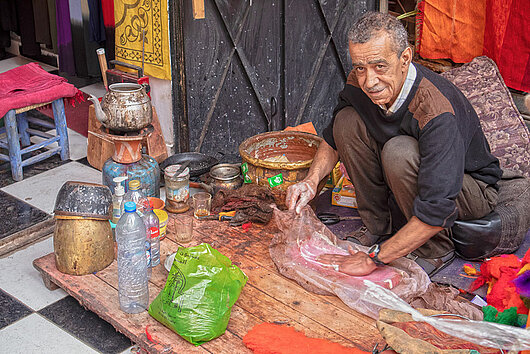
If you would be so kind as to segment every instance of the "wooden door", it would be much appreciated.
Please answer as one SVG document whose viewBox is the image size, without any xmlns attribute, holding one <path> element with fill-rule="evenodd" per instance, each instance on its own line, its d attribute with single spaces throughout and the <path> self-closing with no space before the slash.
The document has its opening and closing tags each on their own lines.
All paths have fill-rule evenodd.
<svg viewBox="0 0 530 354">
<path fill-rule="evenodd" d="M 176 140 L 180 142 L 180 150 L 190 150 L 213 154 L 219 151 L 236 156 L 239 144 L 248 137 L 270 130 L 280 130 L 287 126 L 312 121 L 320 134 L 329 121 L 339 92 L 344 85 L 346 74 L 351 66 L 347 52 L 347 33 L 350 23 L 365 11 L 376 8 L 373 0 L 205 0 L 205 19 L 193 19 L 192 0 L 181 2 L 182 7 L 171 11 L 180 11 L 184 47 L 179 70 L 177 60 L 174 60 L 173 74 L 187 83 L 181 98 L 175 124 Z"/>
</svg>

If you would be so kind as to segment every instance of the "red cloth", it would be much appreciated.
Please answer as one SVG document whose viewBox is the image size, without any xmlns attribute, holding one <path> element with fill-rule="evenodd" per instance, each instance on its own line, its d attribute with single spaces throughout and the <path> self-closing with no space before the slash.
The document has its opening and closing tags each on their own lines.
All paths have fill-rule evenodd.
<svg viewBox="0 0 530 354">
<path fill-rule="evenodd" d="M 256 354 L 297 354 L 301 353 L 306 354 L 359 354 L 367 352 L 358 349 L 343 346 L 325 339 L 313 338 L 306 337 L 304 333 L 296 331 L 294 328 L 270 323 L 262 323 L 253 327 L 243 338 L 243 343 Z"/>
<path fill-rule="evenodd" d="M 101 0 L 104 23 L 105 27 L 114 27 L 115 23 L 114 12 L 114 0 Z"/>
<path fill-rule="evenodd" d="M 21 108 L 36 104 L 50 102 L 60 98 L 69 97 L 73 99 L 79 95 L 79 91 L 64 78 L 49 73 L 44 70 L 36 63 L 29 63 L 0 74 L 0 117 L 3 117 L 9 110 Z"/>
<path fill-rule="evenodd" d="M 530 6 L 530 0 L 487 0 L 486 7 L 486 19 L 484 37 L 484 49 L 483 54 L 491 58 L 495 61 L 504 80 L 507 86 L 522 91 L 530 91 L 530 17 L 528 13 Z"/>
<path fill-rule="evenodd" d="M 488 305 L 493 306 L 500 312 L 511 307 L 517 307 L 518 314 L 527 314 L 528 310 L 521 299 L 513 282 L 518 273 L 530 258 L 530 251 L 529 249 L 521 261 L 513 254 L 494 257 L 484 262 L 481 266 L 480 271 L 480 275 L 471 286 L 470 291 L 474 291 L 487 283 L 489 287 L 486 299 Z"/>
</svg>

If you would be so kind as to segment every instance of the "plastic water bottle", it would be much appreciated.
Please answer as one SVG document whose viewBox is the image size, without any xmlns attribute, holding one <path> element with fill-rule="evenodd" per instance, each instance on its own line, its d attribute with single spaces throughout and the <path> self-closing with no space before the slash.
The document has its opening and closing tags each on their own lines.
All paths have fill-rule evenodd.
<svg viewBox="0 0 530 354">
<path fill-rule="evenodd" d="M 148 285 L 148 270 L 145 244 L 146 242 L 146 230 L 142 219 L 136 212 L 136 208 L 135 204 L 131 202 L 126 202 L 124 208 L 124 213 L 118 222 L 116 229 L 116 239 L 118 246 L 117 258 L 118 266 L 118 285 L 120 308 L 127 313 L 139 313 L 147 309 L 149 300 Z"/>
<path fill-rule="evenodd" d="M 140 191 L 140 180 L 130 180 L 129 183 L 129 189 L 123 198 L 122 207 L 122 215 L 123 213 L 125 203 L 130 201 L 136 203 L 136 212 L 142 217 L 146 212 L 149 207 L 149 201 L 145 195 Z"/>
<path fill-rule="evenodd" d="M 150 244 L 150 264 L 151 268 L 155 267 L 160 264 L 160 242 L 159 235 L 160 237 L 159 223 L 159 219 L 153 211 L 151 204 L 143 218 L 144 222 L 147 232 L 147 237 Z"/>
</svg>

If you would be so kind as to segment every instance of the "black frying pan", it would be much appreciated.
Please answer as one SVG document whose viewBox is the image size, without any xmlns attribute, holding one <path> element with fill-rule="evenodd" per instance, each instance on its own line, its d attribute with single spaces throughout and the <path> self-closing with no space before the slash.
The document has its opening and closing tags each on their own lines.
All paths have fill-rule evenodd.
<svg viewBox="0 0 530 354">
<path fill-rule="evenodd" d="M 209 172 L 210 168 L 219 163 L 217 158 L 200 153 L 194 152 L 185 152 L 176 154 L 169 157 L 160 164 L 160 168 L 163 175 L 164 169 L 168 166 L 176 164 L 180 164 L 186 161 L 189 161 L 190 177 L 196 177 L 208 172 Z"/>
</svg>

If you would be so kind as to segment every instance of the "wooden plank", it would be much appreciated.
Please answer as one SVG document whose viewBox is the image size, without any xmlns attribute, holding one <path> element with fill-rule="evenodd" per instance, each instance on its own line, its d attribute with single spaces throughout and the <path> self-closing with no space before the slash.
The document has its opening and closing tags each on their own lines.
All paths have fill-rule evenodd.
<svg viewBox="0 0 530 354">
<path fill-rule="evenodd" d="M 187 85 L 186 71 L 184 47 L 185 46 L 184 25 L 184 16 L 185 12 L 184 5 L 184 0 L 169 1 L 169 29 L 170 43 L 174 43 L 174 50 L 170 50 L 172 68 L 171 72 L 172 78 L 171 82 L 172 90 L 172 116 L 175 147 L 175 152 L 185 152 L 190 151 L 190 136 L 188 114 Z"/>
<path fill-rule="evenodd" d="M 67 125 L 65 113 L 64 103 L 62 98 L 52 101 L 52 107 L 55 124 L 56 133 L 59 138 L 58 144 L 61 149 L 60 156 L 63 161 L 70 158 L 69 143 Z"/>
<path fill-rule="evenodd" d="M 100 132 L 101 123 L 96 118 L 94 105 L 90 105 L 89 108 L 88 129 L 87 148 L 87 160 L 91 166 L 101 171 L 103 165 L 112 155 L 114 151 L 114 143 L 104 137 Z"/>
<path fill-rule="evenodd" d="M 197 222 L 194 231 L 194 239 L 190 245 L 207 242 L 228 257 L 243 270 L 249 279 L 233 309 L 226 333 L 218 338 L 204 344 L 199 348 L 194 347 L 145 313 L 136 315 L 125 314 L 119 308 L 117 288 L 117 263 L 113 262 L 109 267 L 93 275 L 81 276 L 70 276 L 56 271 L 53 253 L 34 262 L 36 268 L 48 276 L 51 281 L 63 288 L 83 305 L 96 313 L 149 352 L 160 352 L 164 350 L 172 350 L 177 352 L 204 351 L 215 353 L 251 353 L 243 344 L 241 339 L 253 326 L 264 321 L 285 323 L 303 332 L 310 337 L 325 338 L 343 345 L 370 351 L 376 343 L 384 342 L 375 327 L 373 320 L 356 312 L 345 305 L 336 297 L 315 295 L 306 291 L 293 281 L 279 275 L 268 253 L 268 246 L 273 234 L 273 227 L 254 226 L 249 232 L 244 233 L 238 228 L 231 228 L 227 224 L 214 221 Z M 167 273 L 162 264 L 153 269 L 150 281 L 150 302 L 154 299 L 165 285 Z M 179 246 L 175 241 L 170 224 L 168 226 L 167 238 L 161 242 L 161 261 L 164 262 L 167 255 L 177 250 Z M 146 338 L 145 328 L 149 324 L 149 332 L 159 343 L 153 343 Z M 176 216 L 170 215 L 170 222 Z"/>
<path fill-rule="evenodd" d="M 0 257 L 8 253 L 18 249 L 33 242 L 51 235 L 53 232 L 55 225 L 55 219 L 50 217 L 50 218 L 4 238 L 0 239 Z"/>
<path fill-rule="evenodd" d="M 342 336 L 335 333 L 324 326 L 301 313 L 288 307 L 278 300 L 274 299 L 273 294 L 267 294 L 256 288 L 253 283 L 249 281 L 243 290 L 234 308 L 241 309 L 254 316 L 262 322 L 284 322 L 303 332 L 312 337 L 323 338 L 348 346 L 355 346 L 355 343 Z M 254 325 L 249 325 L 246 321 L 242 321 L 237 315 L 233 315 L 229 324 L 229 329 L 238 336 L 243 337 Z M 166 256 L 174 252 L 178 249 L 178 245 L 173 243 L 171 239 L 166 238 L 161 244 L 161 259 L 165 261 Z M 163 288 L 166 281 L 167 273 L 165 270 L 163 277 L 160 277 L 158 272 L 152 276 L 151 281 Z M 237 329 L 231 326 L 237 326 L 241 324 L 241 328 Z"/>
<path fill-rule="evenodd" d="M 215 240 L 212 241 L 212 246 L 216 245 L 220 242 L 233 249 L 238 253 L 249 257 L 256 263 L 273 272 L 277 272 L 277 269 L 272 260 L 269 253 L 269 245 L 273 237 L 274 233 L 270 225 L 265 226 L 255 225 L 247 232 L 242 232 L 240 228 L 235 228 L 228 226 L 228 223 L 221 224 L 215 221 L 201 221 L 197 228 L 201 233 L 205 233 L 211 236 L 215 235 Z M 331 296 L 326 299 L 343 310 L 355 315 L 360 315 L 358 312 L 352 309 L 342 302 L 338 297 Z M 222 242 L 226 239 L 230 239 L 230 243 Z"/>
<path fill-rule="evenodd" d="M 36 269 L 49 275 L 54 282 L 75 298 L 86 308 L 94 312 L 100 317 L 115 327 L 117 331 L 121 332 L 150 353 L 170 352 L 203 353 L 208 351 L 201 347 L 195 347 L 152 318 L 146 311 L 139 314 L 127 314 L 120 310 L 117 289 L 103 281 L 95 275 L 75 276 L 64 274 L 58 271 L 55 266 L 54 254 L 52 253 L 33 261 Z M 149 326 L 149 333 L 161 343 L 153 343 L 148 340 L 145 332 L 146 326 Z"/>
<path fill-rule="evenodd" d="M 365 350 L 371 350 L 375 344 L 384 342 L 375 326 L 374 320 L 349 308 L 338 297 L 316 295 L 303 289 L 295 282 L 279 275 L 275 267 L 266 269 L 254 261 L 258 258 L 265 257 L 272 263 L 268 254 L 268 244 L 272 236 L 262 227 L 256 227 L 247 233 L 231 230 L 225 224 L 214 221 L 204 221 L 198 223 L 194 230 L 194 240 L 191 245 L 207 242 L 230 259 L 242 269 L 249 278 L 249 284 L 255 287 L 265 294 L 269 294 L 289 308 L 309 318 L 354 343 L 359 343 L 361 348 Z M 258 236 L 265 237 L 265 245 L 251 238 Z M 174 240 L 174 236 L 169 226 L 166 239 Z M 245 242 L 244 236 L 248 237 Z"/>
</svg>

